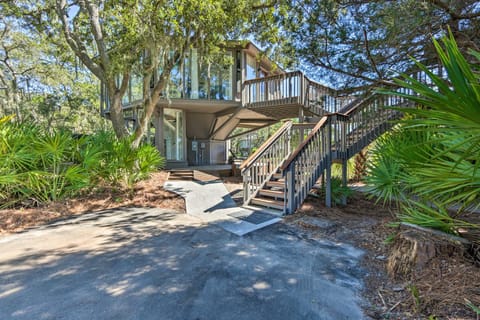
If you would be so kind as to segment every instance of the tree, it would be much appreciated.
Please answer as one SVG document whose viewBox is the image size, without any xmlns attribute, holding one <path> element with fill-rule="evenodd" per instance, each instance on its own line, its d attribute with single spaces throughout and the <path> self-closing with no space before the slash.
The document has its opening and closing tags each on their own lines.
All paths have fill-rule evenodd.
<svg viewBox="0 0 480 320">
<path fill-rule="evenodd" d="M 318 78 L 327 79 L 336 86 L 370 85 L 376 83 L 391 84 L 390 79 L 402 72 L 407 72 L 416 67 L 408 57 L 413 57 L 428 64 L 438 63 L 431 39 L 440 37 L 448 27 L 452 30 L 462 52 L 467 52 L 469 48 L 478 48 L 480 44 L 480 8 L 478 1 L 470 0 L 459 1 L 431 0 L 427 1 L 405 0 L 394 1 L 384 0 L 359 1 L 355 0 L 326 0 L 322 1 L 306 0 L 292 0 L 293 5 L 289 16 L 284 21 L 285 30 L 292 35 L 287 50 L 306 66 Z"/>
<path fill-rule="evenodd" d="M 61 31 L 69 47 L 88 69 L 107 86 L 110 105 L 110 118 L 117 137 L 128 135 L 124 123 L 121 101 L 127 89 L 130 77 L 136 73 L 144 78 L 144 112 L 134 134 L 133 146 L 138 146 L 174 67 L 187 53 L 191 48 L 196 48 L 205 56 L 211 56 L 222 50 L 228 40 L 237 39 L 253 30 L 264 39 L 275 37 L 277 28 L 272 21 L 273 14 L 279 5 L 275 2 L 269 3 L 252 0 L 210 0 L 206 1 L 186 0 L 167 1 L 159 0 L 126 0 L 121 2 L 110 0 L 95 1 L 89 0 L 47 0 L 41 3 L 24 0 L 24 4 L 16 4 L 12 10 L 29 17 L 28 22 L 49 34 Z"/>
<path fill-rule="evenodd" d="M 38 33 L 31 29 L 25 29 L 17 20 L 1 15 L 0 23 L 0 116 L 15 114 L 18 121 L 30 120 L 50 126 L 69 126 L 76 129 L 81 128 L 87 130 L 99 122 L 99 118 L 83 117 L 79 115 L 98 106 L 98 85 L 90 75 L 77 62 L 74 55 L 69 50 L 65 51 L 59 38 L 53 39 L 47 35 Z M 51 44 L 53 40 L 57 41 L 56 45 Z"/>
</svg>

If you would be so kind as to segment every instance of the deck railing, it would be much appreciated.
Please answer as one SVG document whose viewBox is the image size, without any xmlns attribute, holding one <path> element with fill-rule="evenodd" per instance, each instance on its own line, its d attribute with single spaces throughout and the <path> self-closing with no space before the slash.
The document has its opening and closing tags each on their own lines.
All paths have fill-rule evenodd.
<svg viewBox="0 0 480 320">
<path fill-rule="evenodd" d="M 280 104 L 303 104 L 304 81 L 305 77 L 300 71 L 287 73 L 250 80 L 245 81 L 243 85 L 243 97 L 242 102 L 245 107 L 263 106 L 274 106 Z"/>
<path fill-rule="evenodd" d="M 306 90 L 305 107 L 313 113 L 319 116 L 323 116 L 324 114 L 337 112 L 338 107 L 338 103 L 335 90 L 321 85 L 306 78 Z"/>
<path fill-rule="evenodd" d="M 296 71 L 287 73 L 250 80 L 245 81 L 243 85 L 243 97 L 242 102 L 244 107 L 264 107 L 290 104 L 292 105 L 303 106 L 318 115 L 322 115 L 326 113 L 335 112 L 341 105 L 335 97 L 336 91 L 313 81 L 309 79 L 300 71 Z"/>
</svg>

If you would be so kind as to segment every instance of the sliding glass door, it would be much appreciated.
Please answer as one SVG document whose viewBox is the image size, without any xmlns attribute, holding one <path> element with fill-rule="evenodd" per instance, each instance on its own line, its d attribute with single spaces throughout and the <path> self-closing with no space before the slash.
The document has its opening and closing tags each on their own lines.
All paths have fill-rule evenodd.
<svg viewBox="0 0 480 320">
<path fill-rule="evenodd" d="M 164 111 L 164 120 L 163 120 L 165 147 L 165 155 L 167 160 L 180 161 L 185 161 L 185 148 L 184 125 L 184 114 L 182 110 L 169 109 L 165 108 Z"/>
</svg>

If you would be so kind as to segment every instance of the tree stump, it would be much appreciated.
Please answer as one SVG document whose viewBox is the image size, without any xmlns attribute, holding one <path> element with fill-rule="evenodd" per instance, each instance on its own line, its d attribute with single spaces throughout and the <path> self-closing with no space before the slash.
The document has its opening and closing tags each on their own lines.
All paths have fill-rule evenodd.
<svg viewBox="0 0 480 320">
<path fill-rule="evenodd" d="M 464 255 L 466 242 L 456 237 L 436 231 L 418 227 L 411 228 L 411 225 L 406 230 L 404 225 L 402 230 L 395 238 L 392 249 L 389 256 L 387 266 L 387 271 L 392 278 L 407 278 L 413 273 L 417 273 L 423 269 L 435 256 L 451 256 L 455 254 Z"/>
</svg>

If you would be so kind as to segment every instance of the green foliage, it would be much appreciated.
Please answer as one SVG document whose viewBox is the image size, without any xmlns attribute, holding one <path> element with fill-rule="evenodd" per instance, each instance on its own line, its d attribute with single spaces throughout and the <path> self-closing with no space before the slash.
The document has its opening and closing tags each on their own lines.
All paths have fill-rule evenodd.
<svg viewBox="0 0 480 320">
<path fill-rule="evenodd" d="M 411 294 L 414 304 L 414 311 L 417 312 L 418 312 L 422 301 L 419 290 L 418 289 L 415 285 L 411 284 L 412 285 L 407 286 L 407 289 Z"/>
<path fill-rule="evenodd" d="M 151 172 L 165 165 L 165 160 L 160 155 L 157 149 L 150 145 L 145 145 L 135 148 L 131 148 L 131 138 L 125 138 L 118 140 L 111 136 L 110 149 L 105 158 L 105 163 L 102 171 L 99 172 L 100 176 L 114 184 L 120 183 L 130 188 L 137 182 L 149 177 Z"/>
<path fill-rule="evenodd" d="M 5 207 L 21 204 L 34 204 L 43 203 L 77 195 L 92 189 L 99 185 L 124 186 L 131 187 L 137 182 L 148 177 L 150 173 L 164 165 L 164 160 L 154 147 L 147 145 L 134 149 L 130 145 L 130 140 L 117 141 L 112 133 L 102 132 L 89 136 L 75 137 L 69 130 L 54 130 L 50 132 L 36 125 L 11 122 L 11 117 L 0 119 L 0 161 L 3 165 L 0 169 L 0 206 Z"/>
<path fill-rule="evenodd" d="M 34 121 L 48 127 L 65 127 L 84 132 L 90 132 L 96 129 L 105 122 L 98 114 L 99 97 L 98 84 L 95 80 L 75 58 L 74 54 L 63 47 L 63 41 L 57 37 L 28 28 L 17 19 L 3 15 L 0 25 L 0 79 L 0 117 L 15 113 L 16 121 Z M 0 10 L 8 15 L 9 11 L 6 7 L 15 5 L 1 3 Z"/>
<path fill-rule="evenodd" d="M 354 172 L 355 162 L 354 158 L 352 158 L 347 161 L 347 179 L 350 180 L 354 178 Z M 341 179 L 342 177 L 342 164 L 337 163 L 333 163 L 332 166 L 332 176 Z"/>
<path fill-rule="evenodd" d="M 344 186 L 342 183 L 342 179 L 337 177 L 332 177 L 331 180 L 331 192 L 332 200 L 335 205 L 341 205 L 343 200 L 343 199 L 347 199 L 353 194 L 353 190 L 348 187 L 349 186 Z M 324 185 L 321 189 L 321 195 L 325 195 L 326 190 Z"/>
<path fill-rule="evenodd" d="M 418 146 L 427 144 L 428 138 L 426 133 L 408 130 L 405 130 L 404 126 L 397 126 L 391 131 L 386 133 L 377 139 L 372 147 L 370 161 L 367 166 L 368 175 L 364 178 L 368 186 L 369 193 L 377 198 L 377 201 L 381 201 L 385 204 L 390 204 L 399 201 L 404 201 L 409 197 L 410 189 L 409 182 L 416 178 L 411 174 L 413 173 L 408 166 L 413 161 L 417 161 L 422 159 L 421 155 L 425 149 Z"/>
<path fill-rule="evenodd" d="M 410 200 L 401 204 L 401 213 L 399 217 L 402 221 L 418 225 L 443 231 L 447 233 L 456 234 L 459 228 L 474 228 L 478 226 L 452 217 L 445 208 L 435 203 L 431 204 L 422 203 L 418 201 Z"/>
<path fill-rule="evenodd" d="M 418 67 L 427 74 L 433 87 L 408 76 L 396 83 L 411 90 L 414 94 L 397 94 L 417 103 L 420 107 L 412 109 L 399 109 L 411 116 L 402 121 L 401 129 L 380 139 L 373 150 L 373 163 L 370 167 L 367 181 L 371 186 L 371 192 L 384 202 L 399 201 L 401 209 L 400 218 L 404 221 L 453 233 L 457 232 L 458 228 L 479 228 L 479 226 L 467 223 L 457 218 L 465 209 L 479 207 L 480 181 L 480 75 L 475 72 L 476 66 L 467 62 L 460 52 L 452 35 L 442 38 L 441 43 L 434 41 L 438 55 L 447 72 L 448 79 L 443 79 L 430 72 L 427 67 L 417 62 Z M 454 205 L 461 205 L 455 216 L 447 210 Z M 480 53 L 472 52 L 478 58 Z"/>
<path fill-rule="evenodd" d="M 436 55 L 430 40 L 433 35 L 436 39 L 444 34 L 445 26 L 452 26 L 455 35 L 459 38 L 462 51 L 466 53 L 469 48 L 478 48 L 480 20 L 477 18 L 480 10 L 477 0 L 467 0 L 451 2 L 439 1 L 400 0 L 394 1 L 380 0 L 372 1 L 304 0 L 295 0 L 287 18 L 282 20 L 284 29 L 288 32 L 289 42 L 285 49 L 289 57 L 295 57 L 304 64 L 302 68 L 309 68 L 313 75 L 336 86 L 353 86 L 377 83 L 416 68 L 410 57 L 423 61 L 435 61 Z M 458 17 L 463 20 L 461 26 L 457 22 Z"/>
<path fill-rule="evenodd" d="M 477 316 L 477 318 L 480 317 L 480 306 L 477 306 L 473 304 L 470 300 L 466 299 L 465 298 L 465 303 Z"/>
</svg>

